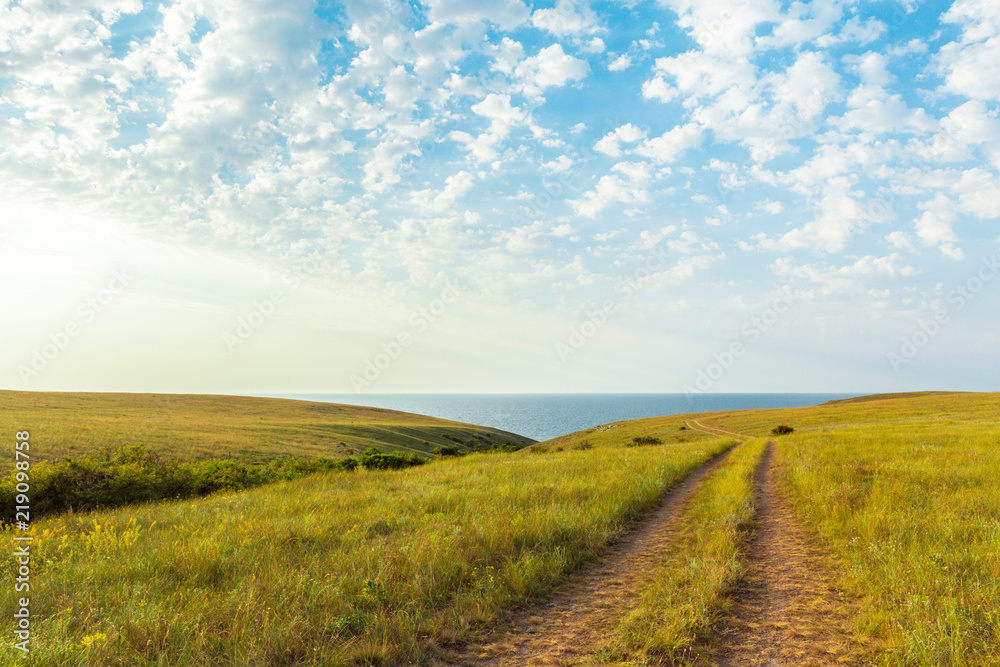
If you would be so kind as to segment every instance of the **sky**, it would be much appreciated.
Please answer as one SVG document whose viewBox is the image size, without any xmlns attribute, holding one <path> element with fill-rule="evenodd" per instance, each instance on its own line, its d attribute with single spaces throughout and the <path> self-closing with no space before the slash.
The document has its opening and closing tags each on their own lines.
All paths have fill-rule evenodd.
<svg viewBox="0 0 1000 667">
<path fill-rule="evenodd" d="M 1000 1 L 935 1 L 568 0 L 527 4 L 520 0 L 320 1 L 0 0 L 0 389 L 228 393 L 575 392 L 854 392 L 998 389 L 1000 288 Z"/>
</svg>

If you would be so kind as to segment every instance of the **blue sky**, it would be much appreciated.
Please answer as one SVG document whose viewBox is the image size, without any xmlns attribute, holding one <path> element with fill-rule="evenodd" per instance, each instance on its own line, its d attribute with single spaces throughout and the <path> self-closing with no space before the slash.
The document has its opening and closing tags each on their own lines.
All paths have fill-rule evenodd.
<svg viewBox="0 0 1000 667">
<path fill-rule="evenodd" d="M 580 1 L 450 0 L 331 3 L 300 0 L 63 3 L 0 2 L 0 264 L 4 317 L 0 387 L 16 389 L 212 392 L 787 391 L 991 390 L 997 387 L 1000 228 L 1000 9 L 995 1 L 919 2 Z"/>
</svg>

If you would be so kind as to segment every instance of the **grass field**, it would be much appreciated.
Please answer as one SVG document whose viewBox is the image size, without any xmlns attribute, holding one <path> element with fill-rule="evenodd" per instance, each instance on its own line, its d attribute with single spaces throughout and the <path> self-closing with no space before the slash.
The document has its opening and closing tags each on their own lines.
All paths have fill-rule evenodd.
<svg viewBox="0 0 1000 667">
<path fill-rule="evenodd" d="M 868 652 L 863 663 L 899 667 L 979 667 L 1000 664 L 1000 394 L 926 393 L 851 400 L 810 408 L 682 415 L 608 425 L 537 444 L 514 454 L 475 454 L 405 471 L 332 473 L 201 500 L 143 505 L 88 515 L 54 517 L 33 522 L 35 556 L 32 562 L 33 665 L 378 665 L 437 664 L 455 642 L 473 641 L 489 628 L 503 627 L 513 606 L 549 592 L 577 567 L 604 552 L 659 496 L 692 469 L 735 442 L 686 428 L 687 419 L 749 436 L 696 489 L 683 510 L 675 539 L 607 636 L 608 644 L 594 661 L 617 665 L 704 664 L 743 571 L 755 508 L 751 476 L 767 441 L 775 441 L 771 460 L 775 487 L 822 556 L 828 578 L 847 595 L 852 628 Z M 2 608 L 14 608 L 13 560 L 5 556 Z M 0 653 L 3 665 L 18 655 L 6 635 Z M 795 428 L 790 436 L 769 435 L 778 423 Z M 178 418 L 179 424 L 211 421 L 207 409 L 196 419 Z M 234 424 L 265 415 L 227 416 Z M 292 416 L 285 427 L 298 434 Z"/>
<path fill-rule="evenodd" d="M 488 447 L 495 443 L 522 445 L 533 441 L 491 428 L 382 409 L 281 399 L 202 395 L 27 392 L 0 390 L 0 428 L 2 432 L 29 431 L 37 445 L 33 452 L 35 460 L 55 460 L 98 453 L 102 448 L 141 445 L 166 457 L 190 459 L 229 458 L 253 463 L 278 456 L 323 457 L 345 456 L 375 445 L 385 450 L 426 453 L 439 446 L 458 446 L 461 450 Z"/>
<path fill-rule="evenodd" d="M 87 516 L 71 516 L 34 523 L 36 553 L 32 602 L 36 636 L 31 665 L 305 665 L 402 664 L 432 655 L 438 646 L 498 620 L 513 603 L 540 594 L 598 551 L 685 473 L 727 445 L 718 440 L 713 444 L 571 451 L 541 455 L 473 455 L 407 471 L 334 473 L 201 501 L 150 505 Z M 3 606 L 12 609 L 12 559 L 4 563 Z M 2 657 L 9 661 L 16 652 L 7 642 Z"/>
<path fill-rule="evenodd" d="M 886 648 L 879 665 L 1000 665 L 1000 412 L 995 394 L 990 400 L 967 398 L 942 414 L 924 413 L 904 423 L 888 415 L 884 421 L 789 437 L 779 451 L 779 470 L 801 519 L 818 533 L 824 545 L 832 551 L 844 584 L 862 599 L 861 629 L 885 640 Z M 935 399 L 921 400 L 923 406 L 932 407 Z"/>
<path fill-rule="evenodd" d="M 796 432 L 776 439 L 775 464 L 781 490 L 828 560 L 835 582 L 860 602 L 854 626 L 859 637 L 872 640 L 871 664 L 920 667 L 1000 665 L 1000 492 L 1000 393 L 923 392 L 848 399 L 810 408 L 707 413 L 647 419 L 571 434 L 532 447 L 614 446 L 637 434 L 660 433 L 665 440 L 690 442 L 710 437 L 684 428 L 684 420 L 694 418 L 706 424 L 757 437 L 769 437 L 774 426 L 788 423 Z M 637 647 L 625 638 L 623 646 Z"/>
</svg>

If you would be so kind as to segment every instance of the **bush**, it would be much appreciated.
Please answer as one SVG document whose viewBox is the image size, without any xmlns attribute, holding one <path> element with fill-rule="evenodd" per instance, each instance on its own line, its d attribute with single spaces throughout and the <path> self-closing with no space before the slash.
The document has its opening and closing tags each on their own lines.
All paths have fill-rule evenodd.
<svg viewBox="0 0 1000 667">
<path fill-rule="evenodd" d="M 794 432 L 794 428 L 787 425 L 779 425 L 771 430 L 772 435 L 778 436 L 790 434 L 790 433 Z"/>
<path fill-rule="evenodd" d="M 90 456 L 54 462 L 41 462 L 31 468 L 31 503 L 33 516 L 41 516 L 70 511 L 85 511 L 111 508 L 129 504 L 207 495 L 219 491 L 237 491 L 277 481 L 294 479 L 316 472 L 337 470 L 350 471 L 357 468 L 359 462 L 353 458 L 304 460 L 293 457 L 283 457 L 261 464 L 249 464 L 227 459 L 179 462 L 171 460 L 162 461 L 157 454 L 139 445 L 104 450 L 96 457 Z M 0 481 L 0 519 L 9 523 L 14 520 L 16 481 L 13 471 Z"/>
<path fill-rule="evenodd" d="M 367 470 L 392 470 L 405 468 L 425 464 L 426 460 L 412 453 L 386 453 L 374 446 L 366 449 L 359 457 L 360 464 Z"/>
<path fill-rule="evenodd" d="M 510 453 L 518 451 L 522 448 L 521 447 L 513 444 L 501 443 L 494 443 L 492 446 L 490 451 L 497 453 Z"/>
<path fill-rule="evenodd" d="M 337 461 L 336 464 L 337 469 L 348 471 L 352 471 L 356 470 L 359 464 L 358 460 L 350 457 L 346 457 Z"/>
<path fill-rule="evenodd" d="M 439 446 L 434 449 L 433 452 L 435 454 L 442 457 L 454 456 L 458 456 L 460 452 L 458 448 L 454 446 Z"/>
<path fill-rule="evenodd" d="M 664 443 L 661 438 L 652 436 L 635 436 L 631 443 L 627 443 L 627 446 L 659 445 Z"/>
</svg>

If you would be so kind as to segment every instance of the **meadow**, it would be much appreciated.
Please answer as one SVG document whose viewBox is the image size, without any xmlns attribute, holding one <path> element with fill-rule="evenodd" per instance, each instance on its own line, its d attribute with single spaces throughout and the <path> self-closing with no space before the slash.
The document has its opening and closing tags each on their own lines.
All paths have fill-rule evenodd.
<svg viewBox="0 0 1000 667">
<path fill-rule="evenodd" d="M 329 473 L 204 500 L 141 505 L 109 512 L 44 519 L 34 523 L 33 628 L 32 665 L 314 665 L 403 664 L 432 657 L 440 647 L 499 621 L 512 605 L 543 594 L 575 568 L 596 555 L 685 473 L 733 443 L 720 441 L 625 449 L 573 450 L 547 454 L 474 454 L 404 471 Z M 4 557 L 3 608 L 13 608 L 13 558 Z M 18 654 L 6 636 L 2 657 L 12 661 Z"/>
<path fill-rule="evenodd" d="M 862 663 L 892 667 L 977 667 L 1000 664 L 1000 422 L 1000 394 L 925 393 L 855 399 L 806 408 L 683 415 L 610 424 L 536 444 L 514 453 L 473 453 L 406 470 L 321 473 L 293 481 L 195 500 L 144 504 L 87 514 L 69 514 L 34 521 L 32 665 L 372 665 L 447 664 L 450 649 L 504 628 L 518 605 L 545 598 L 579 568 L 603 556 L 671 488 L 698 466 L 726 450 L 729 456 L 698 484 L 680 516 L 675 537 L 594 655 L 593 665 L 707 665 L 744 573 L 757 510 L 753 474 L 769 441 L 775 487 L 823 558 L 826 576 L 846 595 L 853 631 L 867 652 Z M 7 555 L 0 597 L 6 610 L 14 607 L 12 556 Z M 741 442 L 692 430 L 688 420 L 744 435 Z M 5 665 L 19 657 L 8 634 L 0 650 Z M 789 435 L 771 435 L 780 423 L 793 427 Z"/>
<path fill-rule="evenodd" d="M 229 458 L 249 464 L 287 456 L 306 458 L 349 456 L 375 446 L 387 451 L 409 452 L 424 455 L 441 446 L 457 446 L 462 452 L 491 447 L 495 444 L 524 445 L 534 441 L 496 429 L 377 408 L 269 398 L 204 395 L 114 393 L 29 392 L 0 390 L 0 432 L 11 433 L 28 430 L 38 444 L 32 460 L 51 460 L 100 454 L 102 450 L 140 445 L 163 457 L 188 460 Z"/>
<path fill-rule="evenodd" d="M 696 419 L 707 425 L 777 442 L 774 465 L 780 490 L 827 560 L 832 578 L 859 605 L 853 626 L 860 640 L 871 642 L 870 664 L 897 667 L 983 666 L 1000 664 L 1000 482 L 1000 393 L 923 392 L 862 397 L 805 408 L 707 413 L 640 420 L 571 434 L 532 448 L 573 447 L 584 441 L 592 446 L 613 446 L 624 434 L 663 433 L 672 442 L 699 436 L 685 426 L 685 420 Z M 793 434 L 777 437 L 770 431 L 780 423 L 793 426 Z M 647 650 L 626 638 L 619 645 Z M 690 634 L 680 630 L 663 636 L 680 637 Z M 678 562 L 665 567 L 667 577 Z M 668 618 L 660 628 L 678 621 Z M 698 622 L 693 613 L 686 621 Z M 738 559 L 729 567 L 739 569 Z"/>
</svg>

